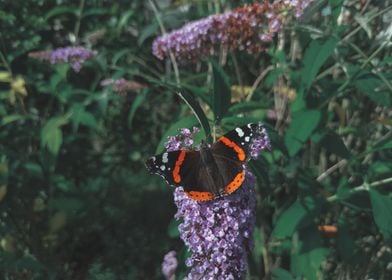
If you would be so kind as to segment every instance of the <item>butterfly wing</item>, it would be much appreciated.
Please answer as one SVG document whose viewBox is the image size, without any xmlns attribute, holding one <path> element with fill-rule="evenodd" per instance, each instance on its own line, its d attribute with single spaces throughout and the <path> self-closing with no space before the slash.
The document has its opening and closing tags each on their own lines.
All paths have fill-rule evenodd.
<svg viewBox="0 0 392 280">
<path fill-rule="evenodd" d="M 202 201 L 211 200 L 221 194 L 230 194 L 239 188 L 245 180 L 245 174 L 244 165 L 249 158 L 250 149 L 254 138 L 262 135 L 262 126 L 259 124 L 251 123 L 234 129 L 218 139 L 211 148 L 207 148 L 207 152 L 212 154 L 213 162 L 208 161 L 203 163 L 200 155 L 200 151 L 192 151 L 182 150 L 162 153 L 151 158 L 145 163 L 150 172 L 162 176 L 171 186 L 182 186 L 186 194 L 192 199 Z"/>
<path fill-rule="evenodd" d="M 221 187 L 221 192 L 225 194 L 229 194 L 233 192 L 239 188 L 242 184 L 245 178 L 244 164 L 246 161 L 246 156 L 245 152 L 242 147 L 238 145 L 225 135 L 223 139 L 222 136 L 219 140 L 212 145 L 211 150 L 212 153 L 221 178 L 223 178 L 223 183 Z"/>
<path fill-rule="evenodd" d="M 152 157 L 146 161 L 146 166 L 150 173 L 159 175 L 164 178 L 169 185 L 175 186 L 179 186 L 180 182 L 176 182 L 174 179 L 173 172 L 177 162 L 183 152 L 180 149 L 179 151 L 165 152 Z"/>
<path fill-rule="evenodd" d="M 262 134 L 261 129 L 262 129 L 261 124 L 251 123 L 246 125 L 233 129 L 221 137 L 212 145 L 211 150 L 220 174 L 223 179 L 224 177 L 224 183 L 222 187 L 224 193 L 229 194 L 235 191 L 241 186 L 245 179 L 245 174 L 244 165 L 249 158 L 250 150 L 253 140 Z"/>
<path fill-rule="evenodd" d="M 214 199 L 214 195 L 209 191 L 207 182 L 212 179 L 206 175 L 205 168 L 201 162 L 200 153 L 199 151 L 194 151 L 178 150 L 180 151 L 167 152 L 157 155 L 149 159 L 146 163 L 147 169 L 152 173 L 157 174 L 164 178 L 169 185 L 176 186 L 182 186 L 186 194 L 193 199 L 202 201 Z"/>
<path fill-rule="evenodd" d="M 247 161 L 249 158 L 250 150 L 253 140 L 258 137 L 262 135 L 262 125 L 258 123 L 249 123 L 249 124 L 236 128 L 230 131 L 221 137 L 214 143 L 212 148 L 215 152 L 228 157 L 235 160 L 238 159 L 241 161 Z M 228 147 L 232 148 L 235 152 L 228 152 Z"/>
</svg>

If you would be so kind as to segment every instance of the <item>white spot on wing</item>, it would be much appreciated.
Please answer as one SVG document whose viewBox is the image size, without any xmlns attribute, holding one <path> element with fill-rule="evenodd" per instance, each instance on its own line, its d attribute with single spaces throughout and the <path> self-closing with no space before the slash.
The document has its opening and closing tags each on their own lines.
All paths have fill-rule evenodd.
<svg viewBox="0 0 392 280">
<path fill-rule="evenodd" d="M 246 136 L 245 139 L 246 142 L 249 142 L 250 141 L 250 137 L 248 136 Z"/>
<path fill-rule="evenodd" d="M 167 163 L 168 161 L 168 153 L 164 153 L 162 156 L 162 161 L 163 163 Z"/>
<path fill-rule="evenodd" d="M 244 131 L 240 128 L 236 128 L 235 131 L 237 132 L 238 136 L 242 138 L 244 135 Z"/>
<path fill-rule="evenodd" d="M 166 168 L 163 164 L 161 167 L 160 165 L 160 168 L 163 172 Z"/>
</svg>

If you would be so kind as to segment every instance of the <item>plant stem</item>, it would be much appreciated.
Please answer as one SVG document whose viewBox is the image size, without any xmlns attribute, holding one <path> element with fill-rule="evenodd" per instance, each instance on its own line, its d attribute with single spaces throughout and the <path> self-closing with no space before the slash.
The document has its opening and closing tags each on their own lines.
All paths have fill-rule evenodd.
<svg viewBox="0 0 392 280">
<path fill-rule="evenodd" d="M 77 16 L 77 19 L 75 24 L 74 33 L 75 39 L 75 43 L 78 42 L 78 38 L 80 29 L 81 22 L 83 10 L 85 5 L 85 0 L 80 0 L 79 9 Z"/>
<path fill-rule="evenodd" d="M 349 191 L 350 195 L 363 191 L 369 191 L 370 188 L 375 187 L 386 184 L 391 183 L 392 183 L 392 177 L 384 179 L 368 184 L 370 183 L 368 183 L 366 182 L 359 186 L 355 187 Z M 327 198 L 327 201 L 330 202 L 334 202 L 340 200 L 339 196 L 336 194 Z"/>
<path fill-rule="evenodd" d="M 9 64 L 6 59 L 3 53 L 0 50 L 0 58 L 3 64 L 3 65 L 11 75 L 12 77 L 12 71 Z"/>
<path fill-rule="evenodd" d="M 261 82 L 270 71 L 274 69 L 274 66 L 270 65 L 262 71 L 257 78 L 253 84 L 249 94 L 246 99 L 248 101 L 250 101 L 255 91 Z"/>
<path fill-rule="evenodd" d="M 165 35 L 167 33 L 162 20 L 159 12 L 153 0 L 149 0 L 149 2 L 152 8 L 157 21 L 160 27 L 161 31 L 162 34 Z M 180 84 L 180 79 L 178 67 L 175 57 L 172 51 L 170 49 L 169 53 L 170 59 L 173 66 L 173 68 L 175 75 L 176 83 L 178 87 Z"/>
<path fill-rule="evenodd" d="M 341 167 L 346 165 L 349 162 L 345 159 L 343 159 L 332 166 L 325 171 L 321 174 L 318 176 L 316 180 L 319 182 L 326 178 L 327 177 L 337 169 Z"/>
</svg>

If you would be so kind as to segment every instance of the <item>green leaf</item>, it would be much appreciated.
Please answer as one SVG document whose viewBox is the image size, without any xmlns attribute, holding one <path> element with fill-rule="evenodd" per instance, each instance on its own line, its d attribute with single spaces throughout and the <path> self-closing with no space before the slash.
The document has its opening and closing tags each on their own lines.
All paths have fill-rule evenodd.
<svg viewBox="0 0 392 280">
<path fill-rule="evenodd" d="M 76 128 L 77 129 L 79 125 L 80 124 L 96 129 L 98 125 L 96 119 L 92 113 L 85 111 L 84 107 L 80 105 L 74 105 L 71 110 L 72 114 L 71 117 L 73 124 Z"/>
<path fill-rule="evenodd" d="M 62 132 L 60 128 L 63 125 L 67 123 L 70 116 L 70 114 L 64 116 L 52 118 L 47 121 L 43 127 L 41 131 L 41 145 L 48 148 L 48 149 L 53 155 L 57 155 L 59 151 L 60 147 L 62 143 Z"/>
<path fill-rule="evenodd" d="M 117 64 L 120 60 L 121 59 L 126 55 L 130 53 L 131 53 L 130 49 L 126 48 L 121 50 L 120 50 L 116 52 L 113 56 L 111 60 L 111 62 L 113 65 L 117 65 Z"/>
<path fill-rule="evenodd" d="M 84 203 L 83 200 L 77 198 L 65 197 L 58 197 L 60 198 L 53 199 L 50 206 L 57 210 L 65 211 L 67 212 L 71 212 L 79 210 L 83 207 Z"/>
<path fill-rule="evenodd" d="M 296 276 L 304 277 L 308 280 L 318 280 L 321 272 L 320 267 L 322 263 L 327 257 L 331 252 L 326 248 L 322 247 L 322 242 L 321 237 L 314 225 L 311 226 L 303 230 L 299 235 L 299 240 L 294 240 L 293 243 L 294 243 L 292 251 L 291 262 L 291 272 Z"/>
<path fill-rule="evenodd" d="M 384 140 L 385 141 L 380 141 L 375 147 L 376 150 L 389 149 L 391 149 L 392 147 L 392 137 L 389 137 Z"/>
<path fill-rule="evenodd" d="M 230 105 L 231 97 L 230 83 L 228 77 L 220 65 L 213 61 L 212 60 L 213 72 L 214 83 L 213 102 L 213 110 L 215 115 L 215 119 L 218 123 L 222 119 L 227 112 Z"/>
<path fill-rule="evenodd" d="M 298 199 L 287 209 L 281 214 L 277 221 L 272 234 L 276 238 L 283 238 L 287 237 L 292 236 L 295 231 L 300 227 L 307 225 L 312 222 L 312 218 L 317 215 L 321 208 L 322 202 L 313 198 L 313 197 L 308 196 L 301 200 Z"/>
<path fill-rule="evenodd" d="M 331 7 L 332 11 L 331 13 L 332 15 L 334 25 L 336 25 L 336 22 L 341 12 L 342 6 L 343 8 L 344 0 L 329 0 L 328 2 Z"/>
<path fill-rule="evenodd" d="M 201 101 L 205 103 L 209 106 L 212 107 L 212 103 L 211 98 L 208 93 L 207 87 L 190 85 L 191 84 L 182 84 L 182 86 L 183 88 L 188 90 L 195 98 L 200 98 Z"/>
<path fill-rule="evenodd" d="M 373 217 L 376 224 L 378 228 L 382 234 L 385 240 L 391 241 L 392 235 L 392 199 L 389 197 L 381 194 L 373 188 L 369 189 L 371 203 L 373 211 Z"/>
<path fill-rule="evenodd" d="M 129 19 L 134 15 L 135 11 L 133 10 L 128 10 L 124 12 L 118 22 L 117 29 L 117 31 L 119 31 L 123 29 L 125 27 L 129 25 Z"/>
<path fill-rule="evenodd" d="M 272 271 L 272 280 L 294 280 L 293 276 L 286 270 L 282 268 L 273 268 Z"/>
<path fill-rule="evenodd" d="M 352 260 L 355 261 L 355 259 L 351 258 L 354 256 L 355 248 L 355 244 L 353 240 L 354 240 L 352 236 L 350 236 L 348 225 L 349 222 L 345 219 L 344 223 L 340 224 L 338 228 L 339 232 L 337 238 L 337 249 L 340 256 L 344 261 L 349 262 Z"/>
<path fill-rule="evenodd" d="M 293 240 L 292 259 L 291 257 L 292 264 L 291 269 L 294 275 L 302 275 L 306 277 L 306 279 L 319 279 L 320 267 L 321 264 L 326 258 L 330 252 L 327 248 L 322 247 L 323 243 L 322 238 L 315 225 L 313 224 L 303 229 L 299 234 L 299 240 Z"/>
<path fill-rule="evenodd" d="M 334 132 L 333 131 L 329 131 L 323 138 L 320 142 L 320 146 L 321 145 L 329 151 L 341 157 L 346 159 L 350 158 L 351 154 L 345 145 L 341 137 Z"/>
<path fill-rule="evenodd" d="M 321 119 L 321 113 L 316 110 L 304 110 L 293 113 L 293 119 L 286 133 L 284 140 L 286 146 L 288 150 L 290 156 L 294 156 L 300 149 L 307 139 L 309 138 L 313 131 L 318 125 Z"/>
<path fill-rule="evenodd" d="M 316 40 L 312 41 L 309 47 L 305 51 L 303 63 L 304 63 L 304 67 L 301 72 L 302 78 L 302 83 L 305 89 L 309 89 L 317 74 L 327 59 L 332 53 L 335 48 L 338 41 L 336 38 L 330 38 L 326 40 Z"/>
<path fill-rule="evenodd" d="M 172 238 L 178 238 L 180 235 L 178 228 L 178 227 L 180 224 L 182 222 L 174 218 L 170 221 L 170 223 L 168 227 L 168 236 Z"/>
<path fill-rule="evenodd" d="M 1 121 L 0 126 L 3 126 L 13 122 L 26 119 L 26 116 L 22 115 L 15 114 L 13 115 L 9 115 L 2 118 Z"/>
<path fill-rule="evenodd" d="M 134 100 L 131 106 L 128 117 L 128 124 L 130 130 L 132 127 L 132 122 L 136 112 L 138 108 L 142 105 L 145 100 L 147 95 L 147 91 L 144 90 L 139 93 L 138 94 Z"/>
<path fill-rule="evenodd" d="M 71 14 L 75 16 L 76 16 L 77 12 L 77 8 L 73 7 L 65 6 L 57 6 L 49 11 L 44 17 L 44 20 L 47 21 L 51 18 L 54 17 L 64 14 Z"/>
<path fill-rule="evenodd" d="M 207 117 L 202 109 L 200 105 L 195 98 L 185 90 L 181 90 L 177 93 L 189 107 L 192 111 L 196 117 L 198 121 L 204 130 L 206 137 L 208 142 L 212 142 L 211 130 L 209 124 Z"/>
<path fill-rule="evenodd" d="M 371 164 L 368 169 L 369 178 L 380 178 L 380 176 L 388 176 L 389 173 L 392 173 L 392 162 L 390 161 L 384 160 L 386 161 L 376 161 Z"/>
<path fill-rule="evenodd" d="M 392 103 L 391 92 L 385 89 L 382 89 L 383 83 L 380 79 L 375 76 L 376 75 L 370 74 L 372 75 L 367 75 L 361 76 L 361 78 L 354 81 L 354 85 L 359 91 L 367 96 L 374 102 L 379 105 L 386 106 L 390 106 Z"/>
<path fill-rule="evenodd" d="M 53 129 L 44 134 L 43 133 L 42 139 L 43 143 L 45 143 L 48 149 L 52 154 L 57 155 L 59 150 L 62 143 L 62 132 L 60 129 L 56 128 L 54 129 Z"/>
<path fill-rule="evenodd" d="M 100 16 L 109 14 L 107 8 L 92 8 L 88 9 L 82 13 L 82 19 L 85 19 L 86 17 L 93 16 Z M 78 12 L 79 14 L 79 9 Z"/>
<path fill-rule="evenodd" d="M 45 269 L 44 265 L 39 262 L 36 258 L 31 255 L 25 255 L 27 256 L 23 256 L 16 261 L 15 264 L 15 269 L 19 271 L 27 270 L 32 271 L 44 271 Z"/>
<path fill-rule="evenodd" d="M 268 109 L 269 105 L 264 102 L 249 101 L 249 102 L 238 103 L 233 105 L 229 108 L 229 112 L 236 114 L 241 113 L 248 112 L 256 110 L 264 109 Z"/>
<path fill-rule="evenodd" d="M 137 41 L 138 46 L 141 46 L 145 40 L 153 35 L 158 32 L 159 24 L 156 22 L 154 22 L 146 26 L 140 31 L 140 35 Z"/>
</svg>

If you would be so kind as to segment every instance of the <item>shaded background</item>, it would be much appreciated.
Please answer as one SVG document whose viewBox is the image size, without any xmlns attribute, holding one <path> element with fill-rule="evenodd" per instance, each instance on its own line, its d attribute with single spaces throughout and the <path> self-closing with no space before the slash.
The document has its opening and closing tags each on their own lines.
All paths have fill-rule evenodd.
<svg viewBox="0 0 392 280">
<path fill-rule="evenodd" d="M 145 159 L 161 150 L 167 135 L 175 135 L 177 128 L 197 125 L 196 119 L 168 84 L 176 82 L 169 61 L 160 61 L 151 54 L 152 41 L 161 34 L 157 16 L 161 17 L 166 30 L 178 29 L 187 22 L 243 5 L 251 1 L 155 1 L 159 14 L 154 14 L 149 1 L 0 1 L 0 100 L 0 274 L 2 279 L 162 279 L 160 266 L 164 253 L 173 249 L 178 252 L 180 265 L 177 275 L 184 276 L 186 252 L 172 219 L 175 209 L 170 190 L 161 178 L 147 174 L 144 165 Z M 216 56 L 214 74 L 209 60 L 201 59 L 195 64 L 180 65 L 181 86 L 202 101 L 202 107 L 211 121 L 217 109 L 211 102 L 214 89 L 231 101 L 227 114 L 217 126 L 218 132 L 224 132 L 244 122 L 262 120 L 268 128 L 274 148 L 251 166 L 257 176 L 258 208 L 254 250 L 250 255 L 249 279 L 291 279 L 295 277 L 310 279 L 389 279 L 392 275 L 391 126 L 392 60 L 391 49 L 392 1 L 330 1 L 316 1 L 301 20 L 291 21 L 265 52 L 255 55 L 234 51 L 223 60 Z M 79 73 L 73 72 L 68 65 L 49 65 L 28 57 L 28 52 L 53 49 L 71 45 L 82 45 L 97 51 L 97 56 L 86 62 Z M 121 95 L 99 85 L 106 78 L 124 78 L 140 83 L 144 88 Z M 265 74 L 250 98 L 251 86 L 266 68 Z"/>
</svg>

